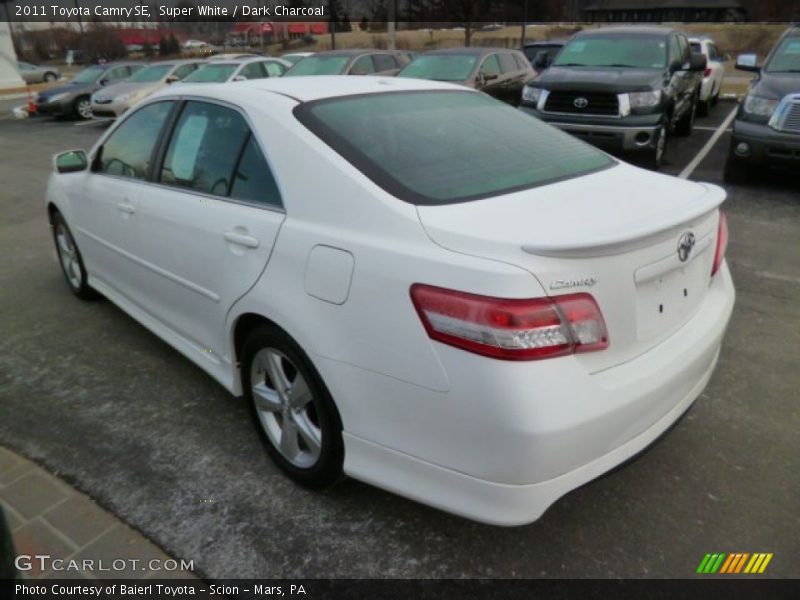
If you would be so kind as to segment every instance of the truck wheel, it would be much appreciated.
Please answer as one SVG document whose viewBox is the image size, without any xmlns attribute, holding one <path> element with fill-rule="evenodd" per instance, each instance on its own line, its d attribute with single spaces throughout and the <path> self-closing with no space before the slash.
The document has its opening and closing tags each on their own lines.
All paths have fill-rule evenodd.
<svg viewBox="0 0 800 600">
<path fill-rule="evenodd" d="M 667 116 L 662 121 L 656 136 L 654 147 L 647 150 L 644 157 L 644 166 L 650 170 L 657 171 L 661 168 L 668 138 Z"/>
<path fill-rule="evenodd" d="M 726 161 L 724 169 L 723 178 L 726 183 L 737 185 L 741 185 L 749 182 L 752 178 L 753 173 L 751 167 L 744 162 L 729 155 Z"/>
<path fill-rule="evenodd" d="M 711 101 L 710 99 L 706 101 L 698 101 L 697 106 L 697 116 L 703 117 L 707 116 L 709 112 L 709 108 Z"/>
</svg>

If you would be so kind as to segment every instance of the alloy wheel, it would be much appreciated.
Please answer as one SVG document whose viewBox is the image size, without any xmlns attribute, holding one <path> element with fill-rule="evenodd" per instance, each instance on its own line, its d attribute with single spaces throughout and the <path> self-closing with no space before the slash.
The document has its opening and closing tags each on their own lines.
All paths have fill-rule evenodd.
<svg viewBox="0 0 800 600">
<path fill-rule="evenodd" d="M 91 104 L 89 99 L 83 99 L 77 103 L 77 111 L 80 117 L 87 120 L 92 117 Z"/>
<path fill-rule="evenodd" d="M 76 290 L 81 289 L 82 277 L 81 269 L 76 246 L 70 233 L 63 225 L 59 223 L 56 228 L 56 239 L 59 257 L 61 263 L 66 277 L 71 286 Z"/>
<path fill-rule="evenodd" d="M 267 347 L 257 352 L 252 361 L 250 382 L 252 395 L 259 420 L 271 443 L 286 460 L 294 466 L 305 469 L 313 467 L 319 460 L 322 448 L 322 433 L 318 417 L 316 401 L 304 376 L 293 362 L 284 354 L 275 348 Z"/>
</svg>

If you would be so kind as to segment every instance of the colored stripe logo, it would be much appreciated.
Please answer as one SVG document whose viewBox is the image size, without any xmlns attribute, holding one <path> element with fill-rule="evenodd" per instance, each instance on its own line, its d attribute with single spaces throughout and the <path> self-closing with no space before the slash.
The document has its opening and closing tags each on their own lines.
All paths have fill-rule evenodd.
<svg viewBox="0 0 800 600">
<path fill-rule="evenodd" d="M 698 567 L 696 573 L 701 574 L 762 574 L 773 557 L 773 553 L 707 553 Z"/>
</svg>

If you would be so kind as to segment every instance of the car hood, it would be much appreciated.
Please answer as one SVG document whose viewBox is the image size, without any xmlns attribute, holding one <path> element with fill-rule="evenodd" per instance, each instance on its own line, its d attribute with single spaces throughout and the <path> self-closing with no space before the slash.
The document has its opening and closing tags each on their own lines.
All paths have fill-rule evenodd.
<svg viewBox="0 0 800 600">
<path fill-rule="evenodd" d="M 73 82 L 53 88 L 52 88 L 39 92 L 39 98 L 48 98 L 63 93 L 69 93 L 73 94 L 90 92 L 101 86 L 94 82 L 86 83 L 76 83 Z"/>
<path fill-rule="evenodd" d="M 761 77 L 752 84 L 752 90 L 754 94 L 763 97 L 775 99 L 780 99 L 788 94 L 795 93 L 800 93 L 800 73 L 768 73 L 764 72 Z"/>
<path fill-rule="evenodd" d="M 608 67 L 596 68 L 574 67 L 551 67 L 538 75 L 536 82 L 542 87 L 547 89 L 570 90 L 587 92 L 596 91 L 621 92 L 644 91 L 660 88 L 663 73 L 656 69 L 614 68 Z"/>
<path fill-rule="evenodd" d="M 111 99 L 125 94 L 136 93 L 146 94 L 151 93 L 159 89 L 164 85 L 160 80 L 156 82 L 122 82 L 107 87 L 97 92 L 96 96 Z"/>
</svg>

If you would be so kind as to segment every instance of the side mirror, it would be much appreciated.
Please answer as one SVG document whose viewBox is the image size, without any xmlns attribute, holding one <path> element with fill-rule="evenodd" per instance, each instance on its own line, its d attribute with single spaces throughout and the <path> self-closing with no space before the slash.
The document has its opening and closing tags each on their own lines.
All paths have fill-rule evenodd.
<svg viewBox="0 0 800 600">
<path fill-rule="evenodd" d="M 754 72 L 760 72 L 760 68 L 757 64 L 758 60 L 756 54 L 741 54 L 736 58 L 735 68 L 738 70 Z"/>
<path fill-rule="evenodd" d="M 707 57 L 702 54 L 692 54 L 688 63 L 688 69 L 684 69 L 693 72 L 701 72 L 705 70 L 707 66 Z"/>
<path fill-rule="evenodd" d="M 246 81 L 248 78 L 245 76 L 241 75 L 237 75 L 231 80 L 236 82 L 241 81 Z"/>
<path fill-rule="evenodd" d="M 56 154 L 53 159 L 53 167 L 56 172 L 61 173 L 69 173 L 83 171 L 88 167 L 88 159 L 85 151 L 81 150 L 72 150 Z"/>
<path fill-rule="evenodd" d="M 543 50 L 538 52 L 534 60 L 533 65 L 536 69 L 541 70 L 547 69 L 550 65 L 549 53 Z"/>
<path fill-rule="evenodd" d="M 165 80 L 167 84 L 171 84 L 176 82 L 180 80 L 179 79 L 176 75 L 170 75 Z"/>
<path fill-rule="evenodd" d="M 108 84 L 109 83 L 109 79 L 108 78 L 104 78 L 99 80 L 99 85 L 104 86 Z"/>
</svg>

